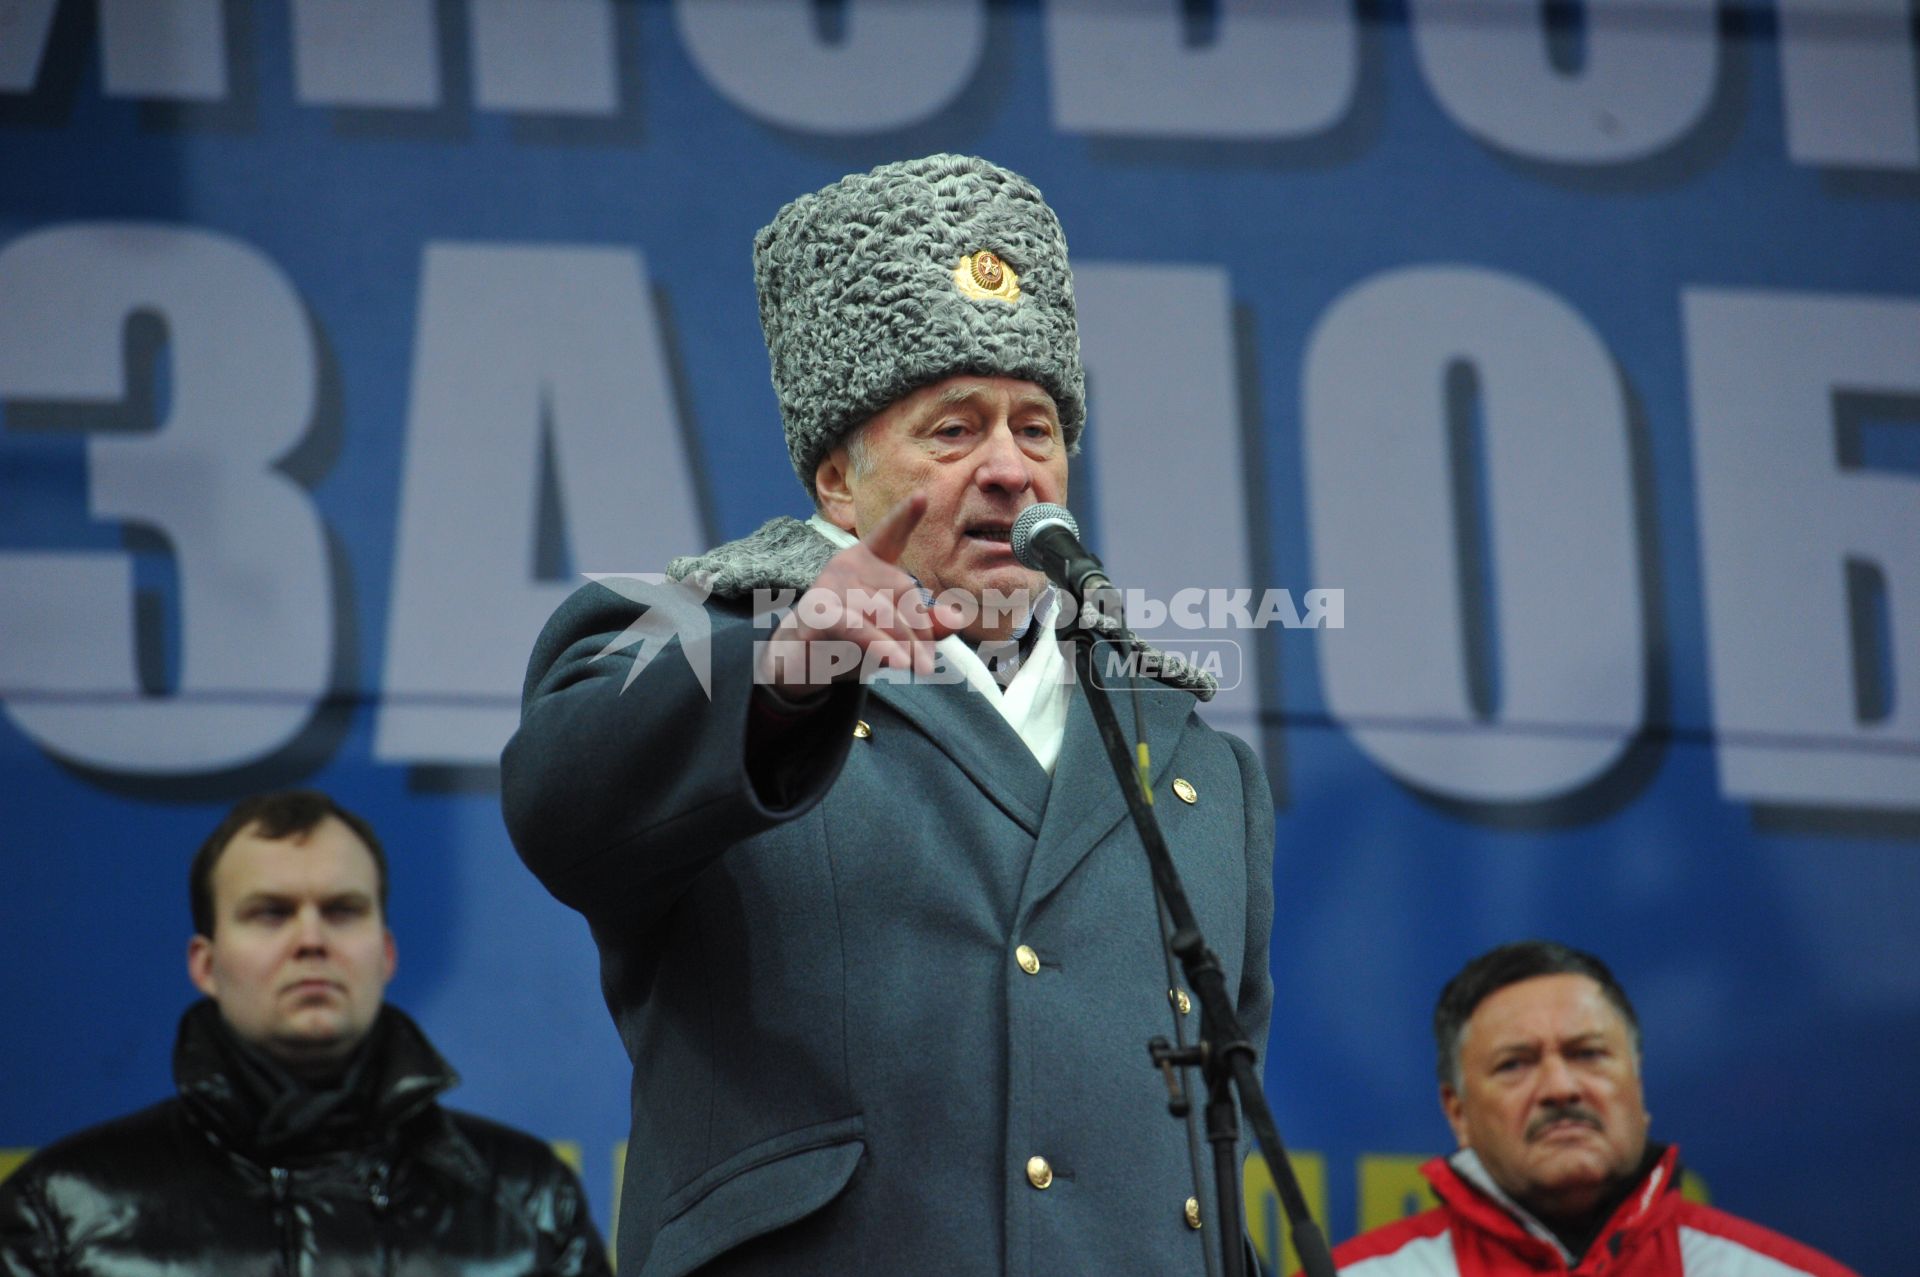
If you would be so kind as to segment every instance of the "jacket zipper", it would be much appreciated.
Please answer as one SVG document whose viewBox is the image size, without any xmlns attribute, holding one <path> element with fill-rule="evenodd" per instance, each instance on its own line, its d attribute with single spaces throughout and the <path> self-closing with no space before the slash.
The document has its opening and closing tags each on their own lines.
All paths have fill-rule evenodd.
<svg viewBox="0 0 1920 1277">
<path fill-rule="evenodd" d="M 296 1227 L 290 1203 L 289 1171 L 285 1167 L 274 1166 L 269 1171 L 275 1215 L 280 1226 L 282 1251 L 282 1271 L 291 1277 L 298 1272 L 298 1261 Z"/>
<path fill-rule="evenodd" d="M 373 1242 L 377 1252 L 379 1270 L 391 1277 L 394 1272 L 394 1255 L 388 1246 L 382 1219 L 391 1202 L 388 1184 L 390 1169 L 385 1162 L 376 1162 L 369 1173 L 367 1181 L 368 1200 L 375 1214 Z"/>
</svg>

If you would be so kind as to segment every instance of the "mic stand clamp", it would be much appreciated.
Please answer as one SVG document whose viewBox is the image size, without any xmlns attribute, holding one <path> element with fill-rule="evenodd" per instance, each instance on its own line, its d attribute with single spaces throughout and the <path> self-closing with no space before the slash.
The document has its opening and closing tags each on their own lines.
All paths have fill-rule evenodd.
<svg viewBox="0 0 1920 1277">
<path fill-rule="evenodd" d="M 1190 1111 L 1190 1103 L 1183 1088 L 1179 1070 L 1190 1067 L 1204 1066 L 1208 1054 L 1203 1044 L 1176 1048 L 1165 1037 L 1157 1036 L 1148 1041 L 1148 1050 L 1155 1066 L 1161 1071 L 1169 1093 L 1168 1104 L 1169 1114 L 1177 1118 L 1185 1118 Z"/>
<path fill-rule="evenodd" d="M 1166 941 L 1200 1003 L 1200 1042 L 1191 1047 L 1176 1047 L 1159 1036 L 1148 1043 L 1150 1058 L 1168 1085 L 1170 1113 L 1183 1120 L 1191 1104 L 1180 1081 L 1179 1069 L 1199 1066 L 1207 1091 L 1207 1139 L 1213 1146 L 1222 1270 L 1228 1277 L 1244 1277 L 1248 1252 L 1244 1243 L 1238 1149 L 1240 1104 L 1265 1155 L 1305 1277 L 1336 1277 L 1325 1238 L 1310 1213 L 1273 1119 L 1255 1068 L 1258 1055 L 1239 1024 L 1218 957 L 1208 948 L 1153 811 L 1144 739 L 1137 758 L 1123 735 L 1106 688 L 1098 680 L 1093 653 L 1100 642 L 1111 642 L 1134 650 L 1143 645 L 1120 621 L 1096 610 L 1090 613 L 1091 624 L 1077 623 L 1065 631 L 1074 641 L 1076 671 L 1146 854 L 1157 894 L 1174 929 Z M 1132 688 L 1138 722 L 1138 686 Z"/>
</svg>

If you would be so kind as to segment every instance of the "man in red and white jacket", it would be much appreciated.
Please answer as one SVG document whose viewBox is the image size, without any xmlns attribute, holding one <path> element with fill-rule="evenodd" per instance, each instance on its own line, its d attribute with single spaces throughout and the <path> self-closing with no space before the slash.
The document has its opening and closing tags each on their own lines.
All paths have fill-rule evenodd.
<svg viewBox="0 0 1920 1277">
<path fill-rule="evenodd" d="M 1421 1168 L 1442 1203 L 1426 1212 L 1370 1231 L 1333 1250 L 1342 1277 L 1531 1277 L 1535 1274 L 1572 1274 L 1578 1277 L 1856 1277 L 1851 1270 L 1809 1247 L 1680 1195 L 1677 1149 L 1650 1143 L 1640 1073 L 1640 1025 L 1625 992 L 1599 958 L 1549 942 L 1529 941 L 1502 946 L 1470 962 L 1443 990 L 1435 1015 L 1442 1105 L 1460 1149 Z"/>
</svg>

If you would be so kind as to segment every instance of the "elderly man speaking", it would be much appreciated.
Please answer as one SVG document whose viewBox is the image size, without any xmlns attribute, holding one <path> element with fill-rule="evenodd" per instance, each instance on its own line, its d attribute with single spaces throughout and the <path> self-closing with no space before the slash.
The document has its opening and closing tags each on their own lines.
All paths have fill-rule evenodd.
<svg viewBox="0 0 1920 1277">
<path fill-rule="evenodd" d="M 1017 514 L 1038 502 L 1062 502 L 1085 419 L 1085 388 L 1063 230 L 1036 188 L 980 158 L 939 155 L 854 175 L 785 207 L 753 246 L 759 303 L 790 459 L 816 508 L 668 568 L 675 584 L 584 587 L 552 617 L 531 657 L 520 729 L 503 755 L 505 816 L 519 851 L 550 892 L 586 916 L 600 949 L 603 992 L 634 1065 L 631 1129 L 617 1235 L 624 1274 L 1158 1274 L 1201 1271 L 1212 1189 L 1195 1185 L 1188 1145 L 1144 1046 L 1189 1015 L 1189 993 L 1170 976 L 1146 859 L 1053 625 L 1059 603 L 1007 544 Z M 1272 796 L 1252 751 L 1194 715 L 1205 680 L 1177 667 L 1140 697 L 1160 820 L 1252 1040 L 1264 1045 L 1270 1006 Z"/>
</svg>

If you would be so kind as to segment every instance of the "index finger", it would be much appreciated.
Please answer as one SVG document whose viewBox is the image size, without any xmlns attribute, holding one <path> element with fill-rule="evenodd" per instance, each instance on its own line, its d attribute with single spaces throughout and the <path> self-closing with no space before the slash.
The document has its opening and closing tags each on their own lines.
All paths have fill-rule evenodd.
<svg viewBox="0 0 1920 1277">
<path fill-rule="evenodd" d="M 897 565 L 911 534 L 926 512 L 928 500 L 923 492 L 912 493 L 874 525 L 862 539 L 862 544 L 873 554 L 884 562 Z"/>
</svg>

